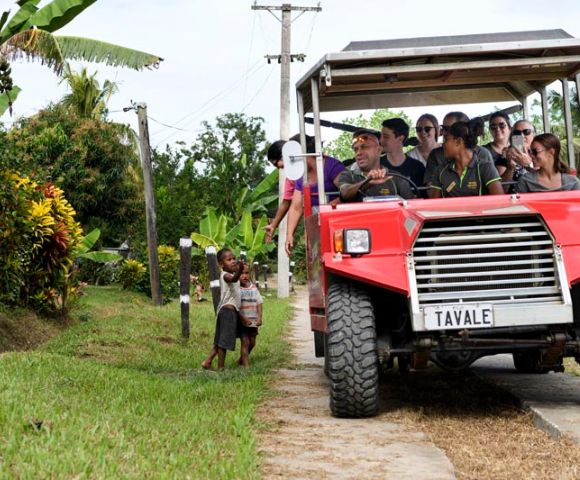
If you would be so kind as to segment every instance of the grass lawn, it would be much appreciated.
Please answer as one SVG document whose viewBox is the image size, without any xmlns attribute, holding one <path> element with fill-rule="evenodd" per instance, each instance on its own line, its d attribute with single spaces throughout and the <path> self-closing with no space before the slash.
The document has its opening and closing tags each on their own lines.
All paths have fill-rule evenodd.
<svg viewBox="0 0 580 480">
<path fill-rule="evenodd" d="M 228 354 L 225 373 L 205 372 L 199 366 L 212 345 L 214 320 L 211 302 L 191 305 L 191 339 L 186 342 L 180 339 L 179 303 L 175 302 L 161 308 L 153 308 L 147 298 L 111 287 L 91 287 L 74 312 L 80 322 L 35 352 L 7 353 L 0 355 L 0 478 L 259 478 L 259 461 L 254 438 L 254 412 L 257 404 L 266 393 L 270 371 L 288 361 L 289 349 L 283 337 L 288 311 L 287 300 L 265 299 L 264 324 L 251 358 L 252 366 L 247 371 L 233 367 L 239 351 Z"/>
</svg>

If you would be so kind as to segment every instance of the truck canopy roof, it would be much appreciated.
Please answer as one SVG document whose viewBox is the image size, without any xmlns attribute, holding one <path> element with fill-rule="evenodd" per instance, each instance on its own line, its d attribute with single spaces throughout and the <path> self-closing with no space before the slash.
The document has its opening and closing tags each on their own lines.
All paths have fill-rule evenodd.
<svg viewBox="0 0 580 480">
<path fill-rule="evenodd" d="M 573 37 L 563 30 L 548 30 L 387 40 L 351 42 L 342 52 L 327 54 L 297 82 L 297 91 L 303 97 L 304 113 L 313 112 L 311 79 L 318 79 L 321 112 L 350 110 L 489 102 L 519 101 L 557 80 L 565 79 L 574 80 L 580 69 L 580 39 Z"/>
</svg>

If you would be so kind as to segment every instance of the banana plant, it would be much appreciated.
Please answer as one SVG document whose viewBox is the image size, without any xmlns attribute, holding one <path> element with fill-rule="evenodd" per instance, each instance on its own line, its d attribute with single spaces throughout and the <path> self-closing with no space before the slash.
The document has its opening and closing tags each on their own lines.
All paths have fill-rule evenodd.
<svg viewBox="0 0 580 480">
<path fill-rule="evenodd" d="M 53 0 L 39 8 L 40 0 L 18 0 L 15 4 L 19 7 L 11 17 L 10 11 L 4 11 L 0 16 L 0 57 L 9 61 L 25 56 L 33 60 L 39 60 L 60 75 L 65 67 L 67 60 L 79 60 L 102 63 L 112 66 L 132 68 L 137 70 L 158 65 L 163 59 L 156 55 L 92 39 L 69 36 L 58 36 L 53 34 L 98 0 Z M 0 108 L 3 103 L 10 104 L 15 98 L 10 89 L 0 95 Z"/>
<path fill-rule="evenodd" d="M 242 251 L 246 252 L 247 258 L 250 262 L 255 258 L 271 251 L 276 246 L 273 243 L 267 244 L 264 241 L 265 232 L 264 228 L 268 222 L 267 216 L 263 215 L 255 222 L 250 211 L 243 212 L 241 221 L 228 230 L 228 224 L 233 223 L 231 219 L 222 214 L 218 216 L 214 208 L 208 208 L 205 216 L 200 223 L 200 231 L 191 234 L 192 241 L 200 248 L 191 252 L 195 255 L 201 255 L 206 247 L 213 246 L 219 249 L 226 246 L 238 253 Z"/>
<path fill-rule="evenodd" d="M 191 234 L 192 241 L 202 249 L 204 249 L 209 246 L 214 246 L 217 248 L 221 248 L 225 243 L 227 235 L 228 236 L 226 231 L 228 222 L 228 218 L 222 214 L 218 216 L 214 207 L 208 207 L 205 213 L 205 217 L 200 221 L 199 232 L 195 232 Z"/>
<path fill-rule="evenodd" d="M 260 216 L 254 228 L 254 222 L 250 212 L 247 211 L 243 213 L 239 226 L 239 230 L 237 238 L 237 246 L 240 251 L 244 250 L 250 263 L 256 258 L 265 255 L 275 248 L 275 243 L 264 243 L 265 233 L 264 227 L 268 224 L 268 218 L 264 215 Z"/>
<path fill-rule="evenodd" d="M 120 255 L 112 252 L 96 251 L 91 251 L 101 235 L 100 229 L 96 228 L 86 235 L 76 247 L 73 253 L 74 259 L 83 258 L 99 263 L 104 263 L 122 260 L 124 258 Z"/>
<path fill-rule="evenodd" d="M 277 189 L 273 188 L 278 184 L 278 170 L 274 170 L 268 175 L 252 190 L 247 187 L 241 191 L 236 201 L 236 207 L 235 217 L 236 221 L 240 220 L 244 212 L 257 213 L 265 213 L 269 205 L 278 200 L 278 196 Z M 274 191 L 277 193 L 272 193 Z"/>
</svg>

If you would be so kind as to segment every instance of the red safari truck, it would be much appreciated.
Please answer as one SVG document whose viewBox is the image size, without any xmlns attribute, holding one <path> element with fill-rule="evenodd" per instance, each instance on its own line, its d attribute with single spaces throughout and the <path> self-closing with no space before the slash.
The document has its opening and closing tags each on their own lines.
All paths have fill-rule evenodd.
<svg viewBox="0 0 580 480">
<path fill-rule="evenodd" d="M 464 369 L 480 356 L 511 353 L 518 371 L 532 373 L 563 370 L 563 357 L 580 358 L 580 192 L 552 192 L 438 199 L 367 198 L 364 203 L 326 205 L 322 171 L 320 112 L 391 107 L 427 106 L 516 100 L 529 119 L 528 97 L 538 91 L 542 98 L 544 131 L 550 131 L 546 87 L 558 79 L 562 83 L 567 139 L 572 140 L 569 80 L 580 86 L 580 41 L 561 30 L 539 31 L 350 43 L 343 51 L 324 56 L 296 85 L 302 142 L 304 148 L 305 114 L 312 113 L 317 149 L 320 207 L 312 210 L 306 191 L 305 202 L 310 312 L 316 355 L 325 357 L 325 369 L 330 381 L 330 406 L 335 417 L 361 417 L 374 415 L 378 408 L 379 366 L 418 369 L 432 361 L 446 369 Z M 567 141 L 568 164 L 575 168 L 573 141 Z"/>
</svg>

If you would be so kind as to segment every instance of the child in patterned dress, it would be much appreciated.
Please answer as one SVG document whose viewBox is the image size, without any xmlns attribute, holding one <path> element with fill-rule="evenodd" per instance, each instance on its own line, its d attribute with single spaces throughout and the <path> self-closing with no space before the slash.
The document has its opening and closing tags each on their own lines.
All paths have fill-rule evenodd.
<svg viewBox="0 0 580 480">
<path fill-rule="evenodd" d="M 262 308 L 263 300 L 257 287 L 250 279 L 250 269 L 248 264 L 245 264 L 240 277 L 240 293 L 241 297 L 240 318 L 246 320 L 246 322 L 241 322 L 240 328 L 241 344 L 241 354 L 237 364 L 245 367 L 249 367 L 249 355 L 256 345 L 256 338 L 258 334 L 258 329 L 262 324 Z"/>
</svg>

